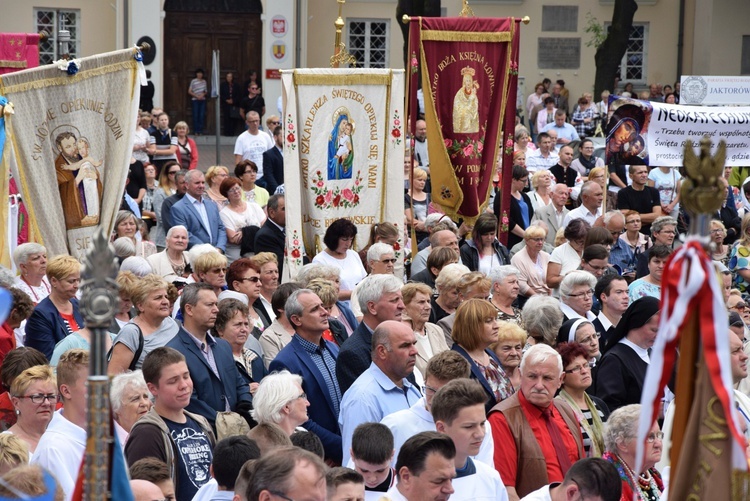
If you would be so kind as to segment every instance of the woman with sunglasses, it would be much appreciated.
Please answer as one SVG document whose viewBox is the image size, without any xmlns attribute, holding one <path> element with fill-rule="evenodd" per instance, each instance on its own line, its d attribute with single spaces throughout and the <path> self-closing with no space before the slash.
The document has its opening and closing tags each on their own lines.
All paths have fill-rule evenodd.
<svg viewBox="0 0 750 501">
<path fill-rule="evenodd" d="M 156 244 L 158 250 L 162 250 L 166 247 L 165 239 L 166 229 L 162 217 L 162 205 L 167 198 L 177 193 L 177 174 L 181 169 L 179 163 L 175 161 L 171 161 L 165 164 L 158 181 L 158 186 L 155 190 L 151 201 L 152 210 L 156 218 L 156 225 L 150 230 L 150 240 Z"/>
<path fill-rule="evenodd" d="M 32 458 L 40 438 L 46 429 L 52 418 L 58 401 L 58 391 L 55 377 L 51 368 L 45 365 L 39 365 L 27 369 L 14 379 L 10 390 L 11 398 L 17 417 L 17 422 L 7 431 L 22 439 L 29 448 L 30 458 Z"/>
<path fill-rule="evenodd" d="M 264 318 L 267 318 L 265 311 L 260 312 L 258 309 L 263 309 L 262 305 L 257 306 L 256 301 L 260 296 L 261 292 L 260 271 L 260 267 L 254 262 L 247 258 L 240 258 L 232 263 L 228 268 L 226 279 L 229 290 L 241 293 L 247 296 L 249 308 L 248 313 L 248 318 L 252 335 L 258 340 L 262 332 L 265 328 Z"/>
</svg>

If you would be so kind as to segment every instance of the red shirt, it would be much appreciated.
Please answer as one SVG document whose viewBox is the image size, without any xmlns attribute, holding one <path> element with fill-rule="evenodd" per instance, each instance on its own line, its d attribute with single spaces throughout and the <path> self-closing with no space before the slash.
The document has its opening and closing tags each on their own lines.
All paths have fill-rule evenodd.
<svg viewBox="0 0 750 501">
<path fill-rule="evenodd" d="M 506 486 L 515 487 L 518 462 L 518 452 L 516 448 L 515 441 L 504 415 L 500 412 L 493 412 L 488 418 L 492 431 L 494 443 L 494 456 L 495 466 L 502 478 Z M 542 413 L 542 409 L 528 402 L 521 391 L 517 392 L 522 411 L 529 424 L 546 460 L 546 466 L 549 483 L 562 482 L 564 477 Z M 577 444 L 566 423 L 556 408 L 552 405 L 552 418 L 559 428 L 570 459 L 571 465 L 579 460 Z"/>
<path fill-rule="evenodd" d="M 16 341 L 14 332 L 7 321 L 0 327 L 0 368 L 2 367 L 2 363 L 4 359 L 8 352 L 16 348 Z"/>
<path fill-rule="evenodd" d="M 59 312 L 60 316 L 66 321 L 70 327 L 72 332 L 75 332 L 81 329 L 82 326 L 79 326 L 76 321 L 75 318 L 74 314 L 65 314 L 61 312 Z"/>
</svg>

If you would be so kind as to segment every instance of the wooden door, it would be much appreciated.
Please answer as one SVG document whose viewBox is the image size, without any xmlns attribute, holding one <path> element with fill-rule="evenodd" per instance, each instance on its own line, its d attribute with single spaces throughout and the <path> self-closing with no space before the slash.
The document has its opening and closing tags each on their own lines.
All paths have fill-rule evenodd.
<svg viewBox="0 0 750 501">
<path fill-rule="evenodd" d="M 193 131 L 191 100 L 187 90 L 197 68 L 203 68 L 210 89 L 211 79 L 212 50 L 220 49 L 221 81 L 228 72 L 234 73 L 235 81 L 241 84 L 248 70 L 255 69 L 261 75 L 262 25 L 259 12 L 199 12 L 171 11 L 167 10 L 165 19 L 164 78 L 164 107 L 170 117 L 170 124 L 174 125 L 179 121 L 186 121 Z M 207 106 L 205 134 L 216 134 L 215 113 L 215 99 L 210 99 Z"/>
</svg>

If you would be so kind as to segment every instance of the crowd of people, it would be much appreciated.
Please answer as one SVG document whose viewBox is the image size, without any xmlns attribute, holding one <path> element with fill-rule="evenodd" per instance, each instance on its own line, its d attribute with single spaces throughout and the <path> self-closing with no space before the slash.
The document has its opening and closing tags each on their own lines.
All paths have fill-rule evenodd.
<svg viewBox="0 0 750 501">
<path fill-rule="evenodd" d="M 453 221 L 431 205 L 425 121 L 420 120 L 405 165 L 404 235 L 389 221 L 372 225 L 366 247 L 356 249 L 357 226 L 344 217 L 327 226 L 321 250 L 289 282 L 281 283 L 286 225 L 283 178 L 277 177 L 283 139 L 277 116 L 266 122 L 273 134 L 259 129 L 264 110 L 242 109 L 248 129 L 237 138 L 234 169 L 216 165 L 204 173 L 196 167 L 198 152 L 184 121 L 169 130 L 169 117 L 159 110 L 141 114 L 136 143 L 128 189 L 111 238 L 118 260 L 119 306 L 105 343 L 116 439 L 128 464 L 135 499 L 214 500 L 458 500 L 661 499 L 668 487 L 663 447 L 669 442 L 671 389 L 664 389 L 665 413 L 653 425 L 645 443 L 646 457 L 639 472 L 635 455 L 641 394 L 659 324 L 661 286 L 665 263 L 686 232 L 687 216 L 679 206 L 679 171 L 638 165 L 607 175 L 591 141 L 601 108 L 584 94 L 568 123 L 564 82 L 557 82 L 547 98 L 541 82 L 528 102 L 545 101 L 530 129 L 517 127 L 507 245 L 498 240 L 500 193 L 476 221 Z M 80 300 L 81 263 L 66 254 L 49 258 L 43 245 L 25 242 L 12 253 L 18 273 L 0 272 L 0 284 L 11 291 L 14 305 L 0 332 L 0 474 L 5 483 L 35 495 L 58 489 L 56 499 L 71 499 L 86 444 L 87 380 L 92 334 L 82 317 Z M 750 280 L 750 185 L 737 170 L 725 170 L 726 202 L 712 222 L 713 254 L 728 310 L 732 371 L 743 421 L 750 415 L 745 343 L 750 319 L 747 297 Z M 397 242 L 414 237 L 419 252 L 406 261 L 402 278 Z M 200 97 L 200 84 L 191 85 L 191 92 Z"/>
</svg>

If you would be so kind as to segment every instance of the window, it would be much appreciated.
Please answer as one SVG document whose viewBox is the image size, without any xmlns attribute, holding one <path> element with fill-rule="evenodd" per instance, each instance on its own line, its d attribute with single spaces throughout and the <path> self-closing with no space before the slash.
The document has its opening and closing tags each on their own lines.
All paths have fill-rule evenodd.
<svg viewBox="0 0 750 501">
<path fill-rule="evenodd" d="M 43 30 L 50 34 L 49 38 L 39 44 L 39 51 L 40 65 L 49 64 L 60 58 L 59 48 L 57 43 L 58 31 L 64 29 L 70 31 L 70 36 L 69 51 L 71 58 L 80 56 L 80 31 L 79 27 L 80 19 L 80 10 L 50 9 L 39 8 L 34 10 L 36 32 Z"/>
<path fill-rule="evenodd" d="M 630 82 L 639 85 L 647 85 L 647 54 L 649 23 L 633 23 L 627 49 L 620 64 L 619 73 L 621 82 Z"/>
<path fill-rule="evenodd" d="M 358 67 L 367 68 L 388 68 L 389 36 L 389 30 L 390 20 L 384 19 L 374 20 L 354 19 L 348 21 L 347 25 L 348 31 L 348 51 L 355 57 Z"/>
</svg>

